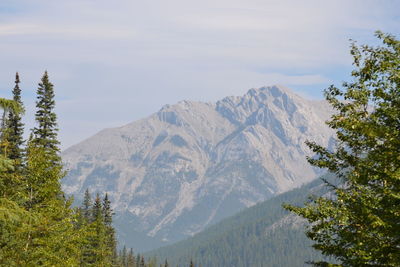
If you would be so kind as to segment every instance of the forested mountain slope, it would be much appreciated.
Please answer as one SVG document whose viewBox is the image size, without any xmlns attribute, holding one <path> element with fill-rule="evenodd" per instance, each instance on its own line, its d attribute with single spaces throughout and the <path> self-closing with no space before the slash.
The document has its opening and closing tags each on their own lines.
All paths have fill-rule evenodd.
<svg viewBox="0 0 400 267">
<path fill-rule="evenodd" d="M 226 266 L 237 267 L 282 266 L 307 266 L 304 262 L 321 259 L 321 254 L 313 249 L 310 242 L 304 234 L 305 221 L 288 212 L 282 208 L 282 203 L 290 203 L 296 205 L 302 205 L 307 199 L 309 194 L 320 195 L 328 191 L 323 185 L 322 180 L 318 179 L 299 188 L 279 195 L 245 210 L 210 227 L 193 237 L 169 246 L 158 249 L 147 254 L 148 257 L 156 257 L 163 262 L 166 258 L 171 266 L 186 266 L 191 258 L 199 266 L 207 267 Z"/>
</svg>

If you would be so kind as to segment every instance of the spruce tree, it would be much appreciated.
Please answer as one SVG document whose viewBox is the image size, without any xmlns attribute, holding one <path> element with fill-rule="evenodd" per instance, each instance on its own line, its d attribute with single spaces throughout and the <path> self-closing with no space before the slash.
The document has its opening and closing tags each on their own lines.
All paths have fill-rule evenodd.
<svg viewBox="0 0 400 267">
<path fill-rule="evenodd" d="M 55 105 L 53 84 L 49 80 L 47 70 L 42 77 L 41 81 L 38 86 L 37 93 L 37 99 L 36 104 L 37 110 L 35 115 L 35 119 L 38 125 L 38 126 L 33 129 L 34 139 L 33 141 L 39 146 L 44 148 L 49 151 L 51 151 L 56 154 L 59 152 L 59 142 L 57 139 L 57 134 L 58 130 L 57 125 L 57 117 L 54 111 Z"/>
<path fill-rule="evenodd" d="M 26 200 L 24 204 L 27 210 L 39 218 L 39 222 L 31 225 L 32 227 L 30 234 L 27 239 L 27 253 L 29 257 L 30 264 L 38 266 L 47 265 L 76 265 L 80 257 L 80 251 L 78 250 L 79 236 L 75 231 L 73 223 L 74 217 L 72 210 L 70 201 L 65 199 L 64 193 L 62 192 L 60 181 L 65 175 L 58 148 L 56 115 L 53 110 L 55 106 L 53 85 L 49 82 L 47 72 L 43 76 L 37 92 L 36 113 L 36 121 L 38 125 L 33 129 L 31 137 L 27 144 L 25 176 L 24 182 L 25 184 Z"/>
<path fill-rule="evenodd" d="M 102 212 L 101 200 L 98 194 L 97 194 L 94 202 L 90 210 L 90 216 L 91 220 L 86 222 L 86 226 L 83 231 L 84 237 L 85 242 L 82 250 L 83 255 L 81 263 L 82 266 L 101 266 L 101 264 L 105 264 L 105 258 L 104 254 L 105 246 L 104 242 L 105 236 L 105 231 L 103 219 Z"/>
<path fill-rule="evenodd" d="M 93 204 L 92 213 L 92 217 L 94 221 L 98 221 L 103 222 L 104 220 L 102 208 L 101 199 L 98 193 L 97 193 Z"/>
<path fill-rule="evenodd" d="M 104 198 L 103 200 L 102 209 L 104 220 L 105 225 L 111 227 L 112 225 L 112 220 L 113 212 L 111 208 L 111 202 L 108 197 L 108 194 L 106 193 Z"/>
<path fill-rule="evenodd" d="M 112 225 L 112 220 L 113 212 L 111 206 L 111 202 L 108 197 L 108 196 L 107 192 L 103 200 L 102 206 L 103 218 L 105 227 L 106 235 L 106 241 L 108 249 L 111 253 L 111 260 L 114 266 L 115 264 L 116 266 L 118 260 L 117 253 L 117 242 L 115 236 L 115 231 Z"/>
<path fill-rule="evenodd" d="M 95 235 L 93 241 L 94 241 L 93 245 L 95 256 L 95 261 L 97 265 L 104 266 L 112 266 L 112 251 L 110 251 L 108 246 L 107 229 L 104 223 L 104 218 L 103 213 L 102 202 L 99 194 L 96 194 L 96 197 L 94 201 L 92 213 L 93 220 L 92 225 L 93 230 Z"/>
<path fill-rule="evenodd" d="M 24 142 L 23 138 L 24 126 L 20 112 L 15 112 L 11 110 L 9 113 L 8 119 L 6 122 L 8 147 L 8 156 L 10 159 L 15 161 L 14 165 L 16 169 L 20 169 L 23 161 L 22 156 L 23 158 L 23 150 L 22 146 Z M 15 77 L 15 85 L 12 91 L 13 96 L 13 100 L 23 109 L 23 104 L 21 98 L 21 90 L 19 86 L 20 81 L 18 71 Z"/>
<path fill-rule="evenodd" d="M 102 201 L 98 192 L 93 202 L 90 196 L 89 190 L 85 190 L 85 195 L 81 209 L 82 214 L 86 213 L 85 218 L 81 227 L 80 232 L 82 235 L 84 240 L 81 247 L 82 253 L 81 266 L 126 266 L 127 262 L 127 252 L 125 247 L 119 254 L 116 249 L 115 230 L 112 226 L 112 217 L 113 213 L 111 209 L 111 203 L 106 195 Z"/>
<path fill-rule="evenodd" d="M 83 217 L 84 217 L 87 222 L 91 222 L 92 221 L 91 217 L 92 218 L 91 214 L 92 212 L 92 199 L 90 194 L 89 189 L 86 189 L 84 196 L 84 198 L 81 209 Z"/>
</svg>

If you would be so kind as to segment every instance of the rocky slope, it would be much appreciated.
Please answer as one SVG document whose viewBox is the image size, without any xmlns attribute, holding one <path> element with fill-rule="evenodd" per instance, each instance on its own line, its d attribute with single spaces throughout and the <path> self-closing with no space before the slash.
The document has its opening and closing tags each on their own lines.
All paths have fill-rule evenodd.
<svg viewBox="0 0 400 267">
<path fill-rule="evenodd" d="M 104 130 L 92 137 L 64 151 L 62 155 L 70 174 L 63 180 L 63 188 L 69 194 L 81 196 L 88 187 L 91 191 L 108 192 L 114 205 L 114 209 L 117 214 L 116 223 L 122 243 L 142 251 L 176 241 L 201 231 L 208 225 L 245 208 L 314 179 L 319 174 L 306 161 L 305 157 L 311 154 L 304 143 L 308 138 L 326 146 L 332 143 L 332 133 L 324 123 L 331 112 L 325 102 L 305 100 L 282 85 L 249 90 L 243 97 L 227 97 L 215 103 L 184 101 L 174 105 L 167 105 L 149 117 L 118 128 Z"/>
</svg>

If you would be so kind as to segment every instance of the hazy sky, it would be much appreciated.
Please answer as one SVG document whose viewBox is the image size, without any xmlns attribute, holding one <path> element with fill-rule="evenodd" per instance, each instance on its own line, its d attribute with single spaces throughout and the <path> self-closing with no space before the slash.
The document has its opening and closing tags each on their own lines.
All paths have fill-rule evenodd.
<svg viewBox="0 0 400 267">
<path fill-rule="evenodd" d="M 228 95 L 243 95 L 249 88 L 275 84 L 282 84 L 305 96 L 320 98 L 322 90 L 332 83 L 339 85 L 343 80 L 347 80 L 351 65 L 349 53 L 349 39 L 368 44 L 377 43 L 373 34 L 378 29 L 399 36 L 400 22 L 400 1 L 336 1 L 204 0 L 200 1 L 182 0 L 117 0 L 113 1 L 91 0 L 20 0 L 0 0 L 0 97 L 9 97 L 13 85 L 15 72 L 19 71 L 22 81 L 23 99 L 27 109 L 25 120 L 28 129 L 33 127 L 34 102 L 37 85 L 44 71 L 48 70 L 51 82 L 55 85 L 58 117 L 62 147 L 66 148 L 92 135 L 102 129 L 119 126 L 147 116 L 161 108 L 165 104 L 172 104 L 184 99 L 192 100 L 213 101 Z"/>
</svg>

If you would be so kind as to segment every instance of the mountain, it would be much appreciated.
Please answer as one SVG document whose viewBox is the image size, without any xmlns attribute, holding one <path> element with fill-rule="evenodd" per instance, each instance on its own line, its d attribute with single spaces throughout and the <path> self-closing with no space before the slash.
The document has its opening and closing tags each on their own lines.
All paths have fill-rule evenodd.
<svg viewBox="0 0 400 267">
<path fill-rule="evenodd" d="M 289 266 L 294 267 L 309 266 L 306 262 L 322 260 L 322 254 L 311 247 L 312 243 L 304 234 L 306 223 L 302 218 L 288 212 L 281 207 L 284 202 L 299 206 L 306 202 L 309 194 L 322 195 L 327 192 L 327 187 L 323 186 L 322 180 L 317 179 L 299 188 L 283 193 L 268 200 L 246 209 L 208 228 L 202 232 L 192 237 L 174 244 L 146 253 L 147 257 L 151 258 L 156 257 L 161 263 L 167 259 L 170 266 L 187 266 L 192 259 L 197 266 L 208 267 L 222 266 L 243 267 L 276 266 Z M 331 182 L 338 183 L 331 177 L 323 177 Z"/>
<path fill-rule="evenodd" d="M 148 117 L 121 127 L 105 130 L 63 152 L 62 156 L 69 173 L 63 181 L 63 188 L 66 193 L 81 197 L 86 187 L 92 191 L 109 192 L 116 215 L 115 222 L 121 243 L 140 251 L 144 251 L 180 240 L 200 232 L 207 226 L 248 207 L 315 179 L 319 173 L 307 163 L 306 156 L 312 156 L 304 142 L 309 139 L 328 147 L 333 143 L 332 132 L 324 123 L 331 112 L 325 102 L 307 100 L 295 94 L 289 89 L 282 86 L 273 86 L 250 90 L 244 95 L 227 97 L 215 103 L 185 101 L 163 107 L 156 113 Z"/>
</svg>

